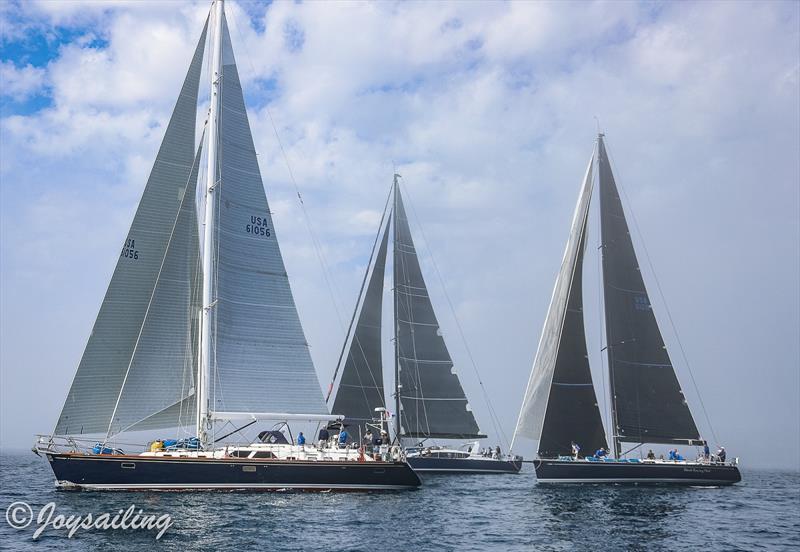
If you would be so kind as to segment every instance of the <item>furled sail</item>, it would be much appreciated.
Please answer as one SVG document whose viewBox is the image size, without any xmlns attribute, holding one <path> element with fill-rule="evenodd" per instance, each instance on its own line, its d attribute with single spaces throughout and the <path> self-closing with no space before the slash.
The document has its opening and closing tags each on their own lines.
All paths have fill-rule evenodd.
<svg viewBox="0 0 800 552">
<path fill-rule="evenodd" d="M 578 443 L 583 450 L 593 451 L 602 446 L 606 447 L 606 441 L 591 375 L 587 352 L 583 313 L 582 273 L 588 215 L 592 191 L 593 155 L 588 165 L 580 192 L 561 266 L 556 282 L 514 436 L 522 436 L 539 441 L 538 452 L 540 457 L 553 457 L 571 454 L 571 442 Z"/>
<path fill-rule="evenodd" d="M 375 408 L 385 407 L 385 400 L 382 367 L 382 350 L 381 343 L 382 311 L 384 280 L 391 215 L 386 223 L 366 290 L 363 294 L 361 308 L 345 358 L 341 377 L 331 410 L 332 414 L 343 414 L 345 425 L 355 424 L 361 426 L 375 418 Z"/>
<path fill-rule="evenodd" d="M 404 436 L 419 438 L 483 438 L 458 378 L 453 369 L 453 363 L 441 334 L 422 274 L 410 230 L 399 187 L 395 185 L 394 228 L 394 286 L 395 332 L 397 352 L 398 390 L 400 398 L 402 432 Z"/>
<path fill-rule="evenodd" d="M 123 385 L 132 365 L 163 267 L 170 265 L 165 259 L 187 191 L 195 189 L 190 181 L 195 155 L 195 131 L 198 90 L 207 25 L 203 30 L 133 221 L 124 243 L 114 272 L 54 432 L 59 435 L 70 434 L 112 432 L 124 425 L 141 420 L 164 409 L 162 400 L 153 412 L 126 410 L 126 420 L 114 421 L 123 389 Z M 194 347 L 184 319 L 177 328 L 168 330 L 177 343 L 172 344 L 189 356 L 158 364 L 159 378 L 183 381 L 184 366 Z M 188 317 L 186 300 L 159 304 L 164 320 Z M 178 280 L 170 291 L 163 287 L 159 293 L 175 294 L 187 299 L 194 285 L 189 274 L 174 275 Z M 162 417 L 152 418 L 147 427 L 175 426 Z"/>
<path fill-rule="evenodd" d="M 699 439 L 698 431 L 674 371 L 650 303 L 635 253 L 619 195 L 601 135 L 599 140 L 598 159 L 602 245 L 603 278 L 608 357 L 616 435 L 621 442 L 680 443 Z"/>
<path fill-rule="evenodd" d="M 227 23 L 223 17 L 222 28 L 222 67 L 218 150 L 219 176 L 217 184 L 216 229 L 214 259 L 215 273 L 205 276 L 212 278 L 215 300 L 208 308 L 213 309 L 210 399 L 213 411 L 303 414 L 328 414 L 293 298 L 264 189 L 248 119 Z"/>
</svg>

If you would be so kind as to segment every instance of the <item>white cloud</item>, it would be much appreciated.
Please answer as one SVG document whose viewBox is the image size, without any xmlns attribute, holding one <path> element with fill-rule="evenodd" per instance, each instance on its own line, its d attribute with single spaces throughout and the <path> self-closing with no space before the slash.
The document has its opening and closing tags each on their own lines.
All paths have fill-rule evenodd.
<svg viewBox="0 0 800 552">
<path fill-rule="evenodd" d="M 24 100 L 42 89 L 45 83 L 45 73 L 44 69 L 33 66 L 29 64 L 22 67 L 16 67 L 13 62 L 3 60 L 0 64 L 0 95 L 5 96 L 17 101 Z"/>
<path fill-rule="evenodd" d="M 579 181 L 589 156 L 597 115 L 607 133 L 619 180 L 627 190 L 689 352 L 720 432 L 735 438 L 735 426 L 752 416 L 775 420 L 773 406 L 757 407 L 732 380 L 745 381 L 752 391 L 772 395 L 798 386 L 795 372 L 777 369 L 772 378 L 757 377 L 752 367 L 770 364 L 797 368 L 797 339 L 798 134 L 798 14 L 785 4 L 714 3 L 649 5 L 629 3 L 277 3 L 249 16 L 237 3 L 226 3 L 237 59 L 249 100 L 251 124 L 284 255 L 323 386 L 339 352 L 341 332 L 269 115 L 275 122 L 335 283 L 340 319 L 349 316 L 396 164 L 470 342 L 509 433 L 513 424 L 566 237 Z M 64 45 L 45 70 L 35 70 L 23 94 L 35 94 L 46 85 L 54 105 L 37 113 L 11 116 L 2 120 L 3 328 L 24 309 L 69 309 L 80 322 L 65 330 L 47 322 L 2 348 L 4 366 L 24 353 L 32 340 L 58 342 L 67 353 L 54 358 L 40 347 L 30 361 L 34 375 L 59 366 L 50 395 L 54 419 L 106 284 L 112 258 L 127 227 L 208 9 L 207 4 L 41 2 L 21 6 L 38 29 L 92 22 L 91 34 L 107 41 L 99 46 L 85 38 Z M 453 353 L 478 416 L 488 421 L 429 258 L 422 261 Z M 783 406 L 797 414 L 797 397 L 783 394 Z M 44 291 L 35 274 L 58 275 Z M 751 346 L 710 347 L 721 339 Z M 774 431 L 751 450 L 786 432 Z M 730 409 L 732 400 L 742 401 L 748 408 Z M 597 268 L 587 259 L 587 281 Z M 64 290 L 82 289 L 75 298 Z M 741 308 L 729 309 L 734 296 Z"/>
</svg>

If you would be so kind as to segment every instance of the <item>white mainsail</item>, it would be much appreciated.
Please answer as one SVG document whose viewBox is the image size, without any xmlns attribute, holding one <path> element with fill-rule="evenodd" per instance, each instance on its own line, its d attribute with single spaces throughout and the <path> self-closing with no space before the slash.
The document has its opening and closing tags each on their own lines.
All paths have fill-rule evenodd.
<svg viewBox="0 0 800 552">
<path fill-rule="evenodd" d="M 218 172 L 214 219 L 216 229 L 213 250 L 213 292 L 211 314 L 212 357 L 210 361 L 210 411 L 269 412 L 296 414 L 328 414 L 292 294 L 263 185 L 227 24 L 223 14 L 222 24 L 220 104 L 217 151 Z"/>
</svg>

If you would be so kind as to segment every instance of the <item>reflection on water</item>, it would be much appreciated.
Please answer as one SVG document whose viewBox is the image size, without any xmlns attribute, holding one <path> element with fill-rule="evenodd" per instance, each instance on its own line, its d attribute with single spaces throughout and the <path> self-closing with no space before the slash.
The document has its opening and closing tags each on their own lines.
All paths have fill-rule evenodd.
<svg viewBox="0 0 800 552">
<path fill-rule="evenodd" d="M 37 512 L 46 502 L 55 501 L 61 513 L 115 512 L 133 504 L 149 513 L 170 513 L 175 524 L 157 545 L 149 532 L 81 532 L 68 542 L 65 533 L 48 530 L 40 542 L 31 542 L 33 527 L 20 531 L 11 530 L 0 516 L 0 541 L 16 550 L 99 550 L 174 550 L 203 549 L 364 550 L 572 550 L 580 548 L 627 550 L 712 547 L 720 550 L 789 549 L 800 544 L 800 484 L 799 474 L 745 471 L 743 485 L 718 489 L 593 486 L 537 486 L 530 465 L 520 475 L 476 476 L 426 476 L 423 488 L 415 492 L 338 494 L 334 493 L 244 493 L 240 492 L 148 493 L 55 492 L 51 471 L 45 460 L 29 455 L 0 456 L 0 505 L 3 510 L 14 500 L 27 500 Z"/>
</svg>

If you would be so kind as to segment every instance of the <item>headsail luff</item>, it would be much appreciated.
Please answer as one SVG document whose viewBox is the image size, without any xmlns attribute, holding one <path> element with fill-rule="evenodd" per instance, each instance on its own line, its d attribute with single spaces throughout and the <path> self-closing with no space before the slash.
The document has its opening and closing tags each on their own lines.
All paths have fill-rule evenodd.
<svg viewBox="0 0 800 552">
<path fill-rule="evenodd" d="M 483 438 L 457 376 L 453 371 L 453 363 L 441 334 L 422 274 L 410 230 L 399 187 L 395 184 L 394 229 L 394 257 L 395 335 L 397 351 L 398 392 L 401 408 L 400 417 L 403 436 L 418 438 Z"/>
<path fill-rule="evenodd" d="M 351 423 L 362 426 L 376 417 L 375 408 L 385 407 L 381 338 L 383 293 L 385 271 L 391 216 L 390 212 L 385 224 L 369 280 L 361 302 L 361 308 L 345 358 L 342 373 L 331 409 L 332 413 L 345 415 L 344 425 Z"/>
<path fill-rule="evenodd" d="M 54 432 L 58 435 L 107 432 L 132 360 L 168 245 L 190 177 L 195 154 L 195 131 L 198 91 L 207 27 L 207 21 L 194 54 L 130 229 L 121 249 L 121 253 Z M 182 378 L 184 362 L 179 362 L 166 368 L 177 379 Z M 175 303 L 172 314 L 177 316 L 185 305 Z M 186 344 L 189 351 L 195 344 Z M 182 282 L 188 287 L 192 282 Z"/>
<path fill-rule="evenodd" d="M 587 222 L 592 192 L 594 155 L 592 155 L 586 170 L 574 214 L 569 236 L 540 339 L 539 345 L 514 435 L 539 441 L 539 457 L 551 457 L 571 454 L 571 442 L 576 442 L 585 450 L 593 451 L 602 446 L 607 446 L 588 361 L 583 314 L 582 271 L 587 229 Z"/>
<path fill-rule="evenodd" d="M 657 443 L 683 443 L 700 439 L 698 430 L 679 384 L 654 315 L 641 273 L 604 143 L 602 134 L 599 138 L 598 153 L 603 279 L 608 358 L 610 377 L 615 441 Z"/>
<path fill-rule="evenodd" d="M 213 312 L 210 398 L 213 411 L 303 414 L 328 414 L 294 301 L 264 189 L 251 132 L 227 23 L 223 15 L 222 28 L 222 66 L 218 152 L 219 174 L 215 220 L 214 281 L 215 298 Z"/>
</svg>

